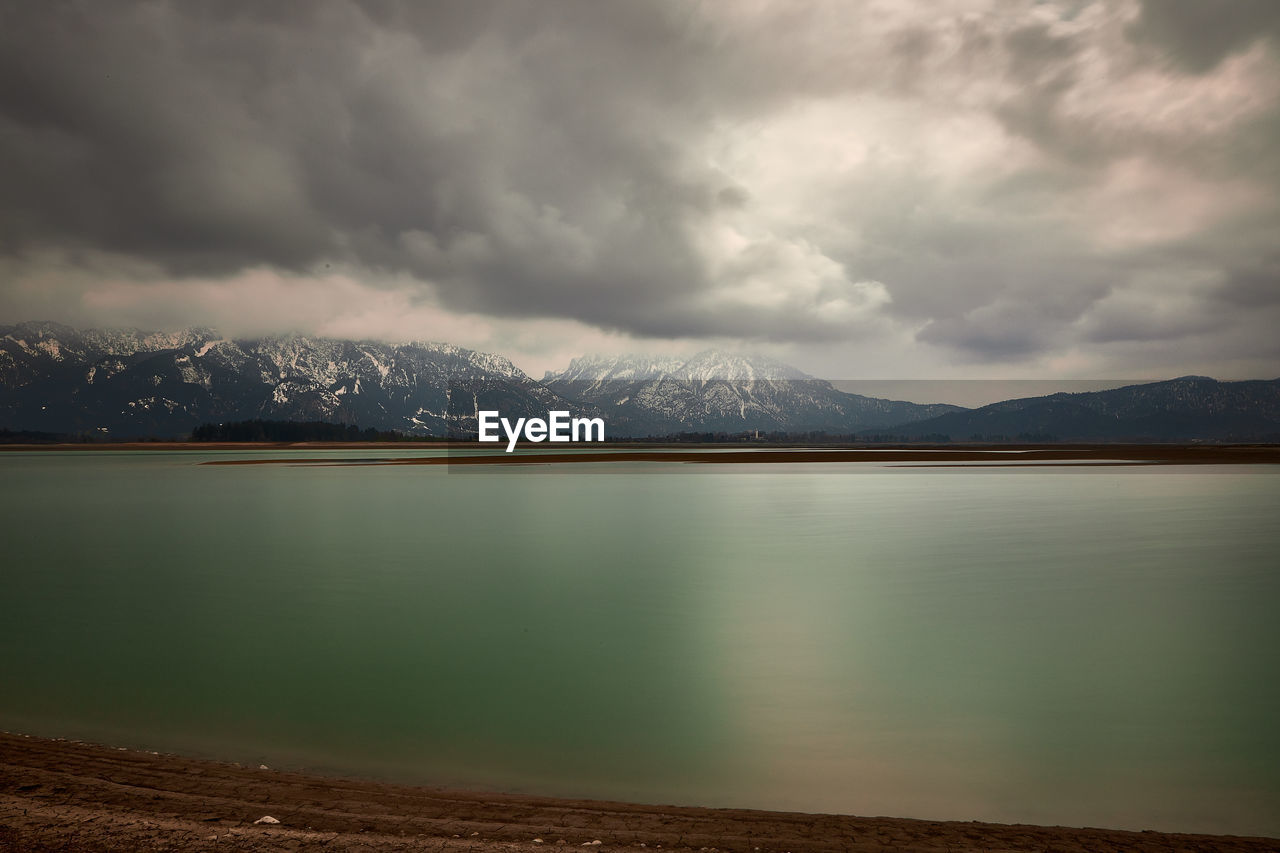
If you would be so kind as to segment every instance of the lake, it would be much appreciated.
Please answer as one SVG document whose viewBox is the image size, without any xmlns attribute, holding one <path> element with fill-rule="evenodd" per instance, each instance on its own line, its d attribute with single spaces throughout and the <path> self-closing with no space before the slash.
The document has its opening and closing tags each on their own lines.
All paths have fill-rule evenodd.
<svg viewBox="0 0 1280 853">
<path fill-rule="evenodd" d="M 208 459 L 288 457 L 288 452 L 0 452 L 0 728 L 280 767 L 440 785 L 636 801 L 952 819 L 1280 835 L 1280 466 L 934 468 L 894 465 L 616 463 L 469 468 L 319 465 L 201 466 Z M 305 451 L 336 460 L 443 451 Z"/>
</svg>

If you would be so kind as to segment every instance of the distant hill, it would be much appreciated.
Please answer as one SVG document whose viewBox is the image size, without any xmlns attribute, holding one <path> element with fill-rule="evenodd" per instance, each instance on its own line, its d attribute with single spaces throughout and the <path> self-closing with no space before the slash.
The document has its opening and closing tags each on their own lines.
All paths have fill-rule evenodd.
<svg viewBox="0 0 1280 853">
<path fill-rule="evenodd" d="M 1165 381 L 1127 386 L 1111 390 L 1070 394 L 1065 393 L 1003 401 L 971 410 L 950 413 L 895 428 L 892 432 L 904 438 L 946 434 L 953 440 L 996 440 L 1146 442 L 1193 441 L 1231 442 L 1280 441 L 1280 379 L 1224 382 L 1205 377 L 1188 376 Z"/>
</svg>

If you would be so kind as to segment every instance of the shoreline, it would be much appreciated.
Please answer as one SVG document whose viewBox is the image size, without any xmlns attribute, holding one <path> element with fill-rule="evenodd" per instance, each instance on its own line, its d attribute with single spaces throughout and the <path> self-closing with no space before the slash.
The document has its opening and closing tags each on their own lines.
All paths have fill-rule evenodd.
<svg viewBox="0 0 1280 853">
<path fill-rule="evenodd" d="M 443 456 L 345 460 L 329 458 L 232 459 L 205 461 L 201 465 L 422 465 L 447 466 L 661 462 L 668 463 L 765 465 L 779 463 L 879 464 L 907 462 L 931 464 L 913 467 L 973 467 L 954 463 L 982 463 L 982 467 L 1025 467 L 1029 465 L 1114 466 L 1226 464 L 1280 464 L 1280 446 L 1238 445 L 1216 446 L 1156 445 L 1107 445 L 1103 446 L 923 448 L 819 448 L 807 447 L 742 449 L 668 446 L 661 449 L 634 449 L 600 450 L 594 447 L 577 450 L 540 452 L 535 454 L 501 453 L 467 455 L 451 452 Z"/>
<path fill-rule="evenodd" d="M 247 850 L 408 850 L 425 848 L 476 851 L 588 847 L 729 853 L 800 853 L 843 850 L 1059 851 L 1132 850 L 1263 851 L 1280 849 L 1280 839 L 1273 838 L 966 822 L 637 804 L 430 788 L 246 767 L 230 763 L 0 732 L 0 851 L 79 850 L 109 852 L 140 849 Z M 268 814 L 280 823 L 255 823 Z"/>
<path fill-rule="evenodd" d="M 825 463 L 934 463 L 926 467 L 948 467 L 953 463 L 985 463 L 1000 467 L 1025 466 L 1029 463 L 1109 466 L 1224 464 L 1280 464 L 1280 444 L 1056 444 L 850 445 L 827 446 L 801 445 L 663 444 L 622 442 L 565 449 L 523 443 L 511 454 L 474 442 L 251 442 L 128 442 L 116 443 L 14 444 L 0 445 L 0 452 L 143 451 L 186 452 L 229 451 L 287 451 L 289 458 L 267 459 L 212 460 L 204 465 L 522 465 L 532 464 L 670 462 L 714 464 Z M 296 455 L 315 450 L 379 451 L 396 450 L 443 450 L 447 453 L 431 457 L 396 457 L 348 460 Z"/>
</svg>

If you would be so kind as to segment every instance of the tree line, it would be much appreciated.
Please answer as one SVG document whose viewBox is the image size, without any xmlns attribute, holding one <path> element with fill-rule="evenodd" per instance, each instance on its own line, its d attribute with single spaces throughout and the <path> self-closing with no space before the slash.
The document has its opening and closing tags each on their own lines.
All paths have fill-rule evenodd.
<svg viewBox="0 0 1280 853">
<path fill-rule="evenodd" d="M 302 422 L 255 419 L 235 422 L 202 424 L 192 431 L 190 439 L 194 442 L 381 442 L 427 441 L 443 439 L 431 437 L 412 436 L 393 430 L 380 430 L 370 427 L 362 430 L 358 426 L 337 424 L 320 421 Z"/>
</svg>

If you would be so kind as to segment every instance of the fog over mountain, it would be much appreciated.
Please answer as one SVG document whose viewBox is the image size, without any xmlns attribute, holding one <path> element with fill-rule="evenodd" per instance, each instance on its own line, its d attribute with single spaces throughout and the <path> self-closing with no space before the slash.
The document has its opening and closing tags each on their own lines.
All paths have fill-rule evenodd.
<svg viewBox="0 0 1280 853">
<path fill-rule="evenodd" d="M 0 323 L 42 318 L 80 327 L 215 328 L 242 340 L 287 335 L 356 340 L 447 340 L 477 351 L 501 352 L 536 376 L 584 353 L 652 352 L 684 359 L 707 349 L 762 352 L 816 375 L 851 378 L 1091 378 L 1202 375 L 1258 379 L 1280 374 L 1280 97 L 1279 6 L 1269 1 L 1031 0 L 685 2 L 319 0 L 305 3 L 159 0 L 0 2 Z"/>
</svg>

